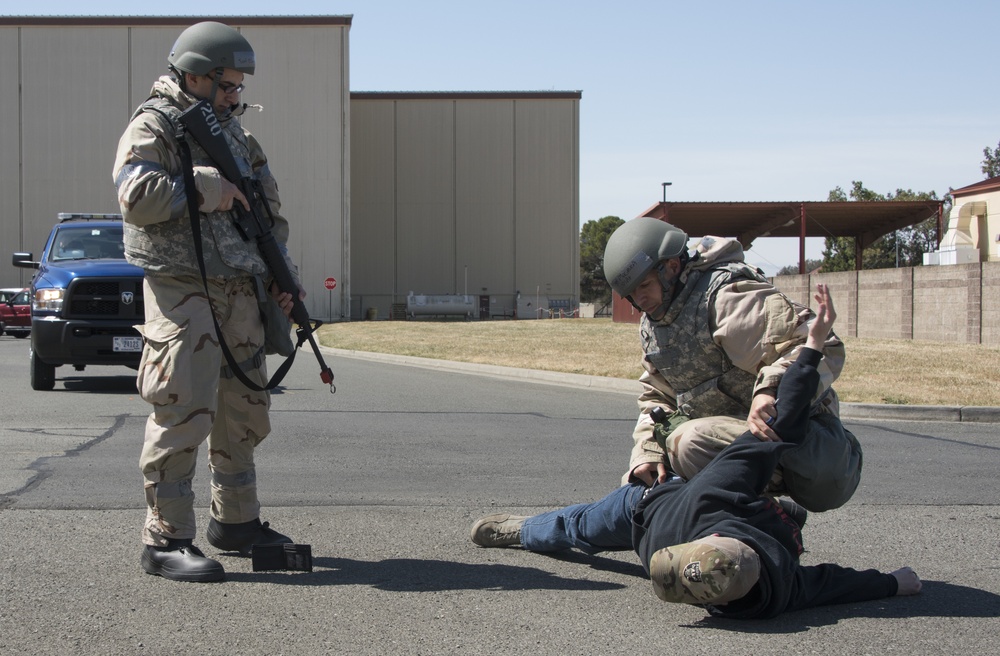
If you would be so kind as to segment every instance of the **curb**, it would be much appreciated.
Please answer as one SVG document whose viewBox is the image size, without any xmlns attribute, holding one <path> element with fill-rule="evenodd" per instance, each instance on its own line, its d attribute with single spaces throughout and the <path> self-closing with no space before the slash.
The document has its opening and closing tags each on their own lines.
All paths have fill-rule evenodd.
<svg viewBox="0 0 1000 656">
<path fill-rule="evenodd" d="M 321 351 L 332 356 L 418 367 L 443 371 L 589 389 L 627 394 L 637 397 L 642 391 L 642 387 L 637 380 L 595 376 L 433 359 L 429 358 L 340 349 L 321 346 Z M 840 419 L 863 419 L 1000 423 L 1000 407 L 972 406 L 893 405 L 885 404 L 847 403 L 841 402 L 840 407 Z"/>
<path fill-rule="evenodd" d="M 917 421 L 948 421 L 990 423 L 1000 423 L 1000 408 L 983 406 L 946 406 L 867 404 L 856 403 L 841 403 L 841 419 L 863 419 L 867 418 L 894 419 Z"/>
</svg>

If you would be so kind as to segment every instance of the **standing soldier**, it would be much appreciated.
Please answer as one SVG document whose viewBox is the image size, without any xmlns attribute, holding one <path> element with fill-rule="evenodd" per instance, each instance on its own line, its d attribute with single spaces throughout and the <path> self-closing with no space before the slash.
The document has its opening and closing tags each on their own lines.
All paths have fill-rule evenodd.
<svg viewBox="0 0 1000 656">
<path fill-rule="evenodd" d="M 207 100 L 216 114 L 229 147 L 245 175 L 258 178 L 276 215 L 273 231 L 292 273 L 298 272 L 287 256 L 288 222 L 281 216 L 277 188 L 259 142 L 235 120 L 246 107 L 239 102 L 245 76 L 255 72 L 255 54 L 249 43 L 235 28 L 216 22 L 201 22 L 182 31 L 168 56 L 169 72 L 154 83 L 150 97 L 134 114 L 119 143 L 113 175 L 124 220 L 126 259 L 144 269 L 145 324 L 139 328 L 145 343 L 136 385 L 143 399 L 151 404 L 140 462 L 147 505 L 141 565 L 147 573 L 184 581 L 214 581 L 224 579 L 224 568 L 193 545 L 196 529 L 192 483 L 199 446 L 207 439 L 212 490 L 207 540 L 218 549 L 249 555 L 252 546 L 291 543 L 290 539 L 260 522 L 253 449 L 269 434 L 270 394 L 247 389 L 225 365 L 213 322 L 213 311 L 224 340 L 245 374 L 261 388 L 267 383 L 264 355 L 264 332 L 258 303 L 270 275 L 253 242 L 243 241 L 228 213 L 238 203 L 250 209 L 243 193 L 220 174 L 206 153 L 190 139 L 194 189 L 186 188 L 178 132 L 180 113 L 202 100 Z M 192 232 L 192 220 L 199 221 L 206 277 L 202 278 Z M 270 285 L 271 296 L 288 316 L 293 298 Z M 189 205 L 198 206 L 198 216 L 189 216 Z"/>
</svg>

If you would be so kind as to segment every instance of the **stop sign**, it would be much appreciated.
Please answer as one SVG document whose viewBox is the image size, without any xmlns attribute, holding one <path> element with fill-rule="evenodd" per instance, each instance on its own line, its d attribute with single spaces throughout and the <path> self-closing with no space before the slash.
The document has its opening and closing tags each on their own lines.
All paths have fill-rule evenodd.
<svg viewBox="0 0 1000 656">
<path fill-rule="evenodd" d="M 325 289 L 332 290 L 336 288 L 337 282 L 334 277 L 329 277 L 324 280 Z"/>
</svg>

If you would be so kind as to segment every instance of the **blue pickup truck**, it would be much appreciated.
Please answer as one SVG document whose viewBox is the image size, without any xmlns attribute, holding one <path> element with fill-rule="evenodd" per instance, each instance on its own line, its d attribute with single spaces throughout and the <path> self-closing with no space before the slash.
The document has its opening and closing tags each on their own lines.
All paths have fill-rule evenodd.
<svg viewBox="0 0 1000 656">
<path fill-rule="evenodd" d="M 31 310 L 30 371 L 31 387 L 36 390 L 54 389 L 56 366 L 71 365 L 80 372 L 87 365 L 122 365 L 138 368 L 143 342 L 135 326 L 144 322 L 143 269 L 125 262 L 122 217 L 118 214 L 60 213 L 58 223 L 53 227 L 39 259 L 34 261 L 32 253 L 13 253 L 13 266 L 38 269 L 30 284 Z"/>
</svg>

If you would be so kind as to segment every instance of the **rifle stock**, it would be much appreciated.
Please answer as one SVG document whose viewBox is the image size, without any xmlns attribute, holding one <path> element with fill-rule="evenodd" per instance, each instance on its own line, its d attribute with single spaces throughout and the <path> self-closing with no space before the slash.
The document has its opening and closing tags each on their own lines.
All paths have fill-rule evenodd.
<svg viewBox="0 0 1000 656">
<path fill-rule="evenodd" d="M 294 301 L 290 317 L 297 325 L 298 347 L 308 340 L 319 363 L 321 380 L 333 388 L 333 372 L 326 364 L 314 338 L 314 332 L 323 322 L 309 318 L 308 311 L 299 297 L 299 289 L 271 229 L 274 224 L 274 216 L 259 181 L 247 176 L 242 176 L 238 165 L 223 134 L 223 128 L 207 100 L 202 100 L 181 114 L 180 120 L 186 130 L 210 157 L 224 177 L 237 186 L 246 198 L 250 207 L 249 212 L 238 202 L 234 203 L 235 223 L 244 239 L 255 241 L 260 255 L 269 269 L 280 291 L 289 293 Z"/>
</svg>

